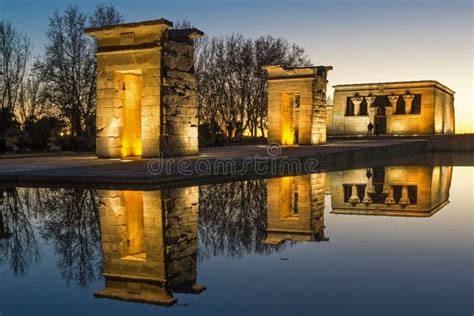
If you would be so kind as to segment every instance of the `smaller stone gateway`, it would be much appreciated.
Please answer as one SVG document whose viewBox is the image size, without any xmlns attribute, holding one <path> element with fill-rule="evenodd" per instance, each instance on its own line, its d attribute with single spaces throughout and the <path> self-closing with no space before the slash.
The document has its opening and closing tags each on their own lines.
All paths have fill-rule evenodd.
<svg viewBox="0 0 474 316">
<path fill-rule="evenodd" d="M 306 144 L 322 144 L 326 143 L 326 99 L 327 71 L 332 70 L 332 66 L 323 66 L 292 68 L 286 68 L 279 65 L 264 67 L 268 75 L 268 143 L 274 142 L 283 145 Z"/>
<path fill-rule="evenodd" d="M 280 244 L 287 240 L 296 241 L 326 241 L 330 240 L 324 234 L 324 210 L 325 188 L 325 173 L 318 173 L 309 175 L 275 178 L 267 179 L 267 236 L 262 242 L 268 244 Z"/>
<path fill-rule="evenodd" d="M 97 38 L 97 90 L 96 149 L 97 156 L 101 158 L 146 157 L 158 157 L 162 152 L 164 156 L 194 155 L 198 153 L 198 122 L 195 89 L 193 40 L 203 36 L 203 32 L 194 28 L 172 30 L 173 23 L 164 19 L 86 29 L 85 33 Z"/>
</svg>

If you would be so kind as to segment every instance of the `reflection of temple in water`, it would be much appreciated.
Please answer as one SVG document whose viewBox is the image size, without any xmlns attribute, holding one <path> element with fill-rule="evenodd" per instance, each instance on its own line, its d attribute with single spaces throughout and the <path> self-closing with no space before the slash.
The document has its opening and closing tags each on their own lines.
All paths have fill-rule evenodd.
<svg viewBox="0 0 474 316">
<path fill-rule="evenodd" d="M 389 167 L 350 170 L 331 173 L 331 191 L 332 213 L 339 214 L 378 215 L 399 216 L 429 217 L 442 208 L 448 203 L 452 172 L 452 166 L 421 167 L 417 166 L 393 166 Z"/>
<path fill-rule="evenodd" d="M 104 264 L 105 289 L 97 292 L 94 296 L 164 305 L 170 305 L 176 302 L 172 292 L 200 293 L 205 287 L 196 284 L 197 229 L 198 217 L 198 187 L 177 189 L 170 189 L 159 191 L 99 191 L 100 205 L 100 218 Z"/>
<path fill-rule="evenodd" d="M 286 240 L 299 241 L 325 241 L 329 240 L 324 236 L 324 204 L 325 174 L 313 174 L 309 175 L 267 179 L 267 237 L 263 242 L 271 244 L 277 244 Z"/>
</svg>

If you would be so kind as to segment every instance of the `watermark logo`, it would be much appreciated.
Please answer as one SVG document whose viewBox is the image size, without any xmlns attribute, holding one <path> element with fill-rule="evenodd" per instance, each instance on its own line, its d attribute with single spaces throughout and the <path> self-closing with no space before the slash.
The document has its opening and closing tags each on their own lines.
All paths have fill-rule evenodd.
<svg viewBox="0 0 474 316">
<path fill-rule="evenodd" d="M 276 143 L 271 143 L 265 147 L 267 153 L 255 154 L 249 157 L 241 158 L 225 158 L 219 157 L 215 158 L 202 156 L 196 157 L 180 157 L 164 158 L 163 153 L 160 153 L 159 157 L 148 161 L 147 169 L 149 174 L 157 176 L 167 176 L 171 175 L 192 176 L 196 175 L 203 176 L 221 175 L 232 176 L 244 176 L 250 174 L 265 176 L 276 176 L 288 174 L 300 174 L 315 173 L 319 164 L 319 160 L 315 158 L 308 158 L 300 159 L 293 157 L 282 156 L 282 147 Z"/>
<path fill-rule="evenodd" d="M 267 153 L 270 157 L 276 157 L 280 156 L 282 152 L 282 148 L 281 147 L 278 143 L 273 142 L 268 145 L 267 145 L 266 149 Z"/>
</svg>

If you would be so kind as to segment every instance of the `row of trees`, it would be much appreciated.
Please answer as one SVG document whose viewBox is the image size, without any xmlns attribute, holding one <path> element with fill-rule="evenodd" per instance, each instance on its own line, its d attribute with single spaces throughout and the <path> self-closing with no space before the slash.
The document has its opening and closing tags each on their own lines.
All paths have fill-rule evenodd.
<svg viewBox="0 0 474 316">
<path fill-rule="evenodd" d="M 92 13 L 86 13 L 75 7 L 70 7 L 62 13 L 56 11 L 50 19 L 46 35 L 47 41 L 42 55 L 33 57 L 31 44 L 28 37 L 18 32 L 9 21 L 0 21 L 0 93 L 1 100 L 0 137 L 4 137 L 21 130 L 35 134 L 36 123 L 41 121 L 40 127 L 44 129 L 49 127 L 58 130 L 61 124 L 65 125 L 73 136 L 82 137 L 92 142 L 95 135 L 95 109 L 96 83 L 95 79 L 96 67 L 94 53 L 96 48 L 93 40 L 84 34 L 84 28 L 105 26 L 123 22 L 123 16 L 111 5 L 99 4 Z M 44 117 L 54 118 L 56 124 L 45 124 Z"/>
<path fill-rule="evenodd" d="M 200 124 L 208 127 L 208 131 L 213 138 L 217 132 L 223 132 L 228 139 L 242 137 L 245 130 L 252 136 L 264 135 L 267 125 L 267 88 L 266 74 L 262 67 L 279 64 L 289 67 L 310 66 L 310 61 L 302 47 L 289 43 L 286 39 L 269 36 L 263 36 L 256 39 L 249 39 L 240 34 L 214 38 L 204 38 L 197 43 L 196 60 L 196 66 L 197 90 Z"/>
<path fill-rule="evenodd" d="M 0 140 L 9 134 L 28 133 L 31 142 L 42 148 L 51 130 L 57 132 L 64 126 L 73 136 L 88 140 L 89 146 L 93 146 L 95 135 L 96 81 L 96 64 L 94 54 L 96 47 L 94 40 L 84 34 L 84 29 L 88 27 L 98 27 L 122 23 L 124 18 L 113 6 L 100 4 L 92 13 L 82 12 L 78 7 L 69 7 L 63 13 L 55 12 L 50 19 L 46 34 L 46 42 L 43 53 L 39 56 L 32 57 L 32 47 L 29 37 L 18 32 L 9 21 L 0 21 Z M 245 38 L 241 33 L 232 35 L 212 38 L 206 37 L 196 42 L 195 67 L 197 82 L 197 94 L 201 131 L 212 139 L 218 134 L 224 135 L 229 139 L 241 138 L 245 131 L 252 136 L 264 135 L 267 123 L 267 90 L 266 75 L 262 67 L 268 65 L 280 64 L 291 67 L 310 65 L 310 61 L 302 48 L 283 39 L 270 36 L 264 36 L 254 39 Z M 188 21 L 175 23 L 175 28 L 186 28 L 192 26 Z M 43 141 L 34 138 L 42 137 Z"/>
</svg>

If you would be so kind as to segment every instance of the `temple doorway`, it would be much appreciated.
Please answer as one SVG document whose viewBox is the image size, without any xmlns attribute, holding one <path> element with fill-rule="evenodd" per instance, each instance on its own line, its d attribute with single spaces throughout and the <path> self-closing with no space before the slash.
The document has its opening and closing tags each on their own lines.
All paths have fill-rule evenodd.
<svg viewBox="0 0 474 316">
<path fill-rule="evenodd" d="M 387 122 L 386 116 L 385 107 L 378 107 L 377 110 L 374 121 L 375 129 L 374 128 L 374 133 L 377 133 L 376 129 L 378 125 L 378 134 L 386 134 Z"/>
<path fill-rule="evenodd" d="M 122 158 L 129 157 L 140 157 L 142 154 L 141 119 L 141 90 L 142 78 L 141 71 L 129 71 L 125 72 L 117 72 L 115 77 L 118 88 L 118 96 L 122 105 L 122 111 L 123 127 L 121 140 L 122 144 L 122 148 L 121 152 Z"/>
<path fill-rule="evenodd" d="M 280 117 L 281 139 L 281 145 L 293 145 L 295 142 L 295 130 L 294 121 L 293 94 L 289 93 L 283 93 L 282 95 L 280 111 Z"/>
</svg>

